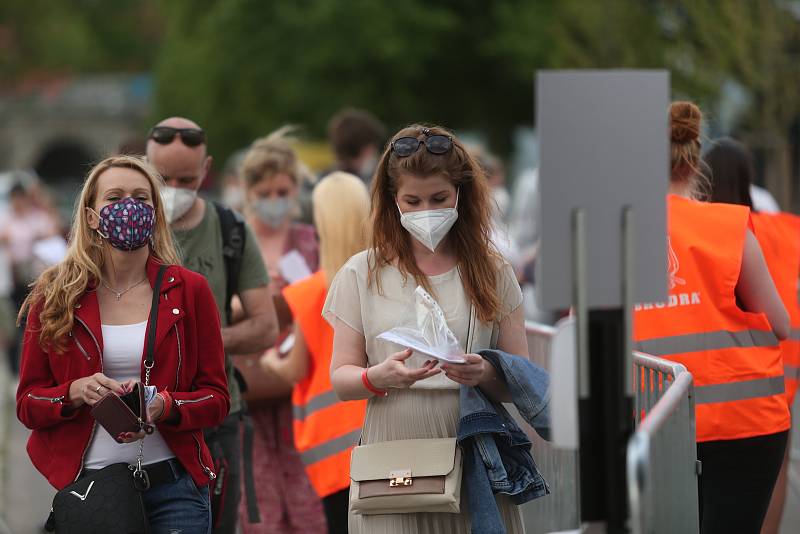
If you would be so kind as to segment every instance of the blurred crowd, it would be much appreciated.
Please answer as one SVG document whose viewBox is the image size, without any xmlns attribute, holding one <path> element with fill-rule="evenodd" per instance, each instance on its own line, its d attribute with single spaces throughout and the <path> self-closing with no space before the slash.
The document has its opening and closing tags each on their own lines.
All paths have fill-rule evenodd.
<svg viewBox="0 0 800 534">
<path fill-rule="evenodd" d="M 18 346 L 21 340 L 21 329 L 15 328 L 16 315 L 27 293 L 29 284 L 40 274 L 43 269 L 62 260 L 66 250 L 65 231 L 60 215 L 46 186 L 32 173 L 19 171 L 0 173 L 0 189 L 4 191 L 0 198 L 0 349 L 6 348 L 9 356 L 8 364 L 12 373 L 17 374 L 19 367 L 19 355 Z"/>
<path fill-rule="evenodd" d="M 171 223 L 184 265 L 209 277 L 216 266 L 198 244 L 210 238 L 206 233 L 182 229 L 200 189 L 222 208 L 232 208 L 245 223 L 248 248 L 244 249 L 241 268 L 247 270 L 251 252 L 260 256 L 268 274 L 269 290 L 277 315 L 279 333 L 272 348 L 234 355 L 235 372 L 228 377 L 243 391 L 241 405 L 232 399 L 230 432 L 238 434 L 242 420 L 247 428 L 243 443 L 226 436 L 223 425 L 205 435 L 213 454 L 216 446 L 229 463 L 225 511 L 215 518 L 218 532 L 232 532 L 231 525 L 239 524 L 243 532 L 322 532 L 328 526 L 331 532 L 346 532 L 346 495 L 332 505 L 314 491 L 317 480 L 309 480 L 293 437 L 292 389 L 303 377 L 287 363 L 294 342 L 293 313 L 283 294 L 286 287 L 321 269 L 320 243 L 312 199 L 321 180 L 338 172 L 358 177 L 367 192 L 388 138 L 386 127 L 368 111 L 347 107 L 331 118 L 327 131 L 332 163 L 325 168 L 312 170 L 299 158 L 297 131 L 287 126 L 252 142 L 215 170 L 212 158 L 179 157 L 169 152 L 171 146 L 190 148 L 205 146 L 205 135 L 199 126 L 181 119 L 168 119 L 152 129 L 148 139 L 132 140 L 119 148 L 119 153 L 145 157 L 145 143 L 149 142 L 146 156 L 166 181 L 163 190 L 167 220 Z M 16 325 L 17 314 L 31 286 L 44 269 L 60 263 L 67 255 L 68 228 L 53 203 L 45 183 L 29 172 L 13 171 L 0 175 L 0 281 L 0 346 L 7 348 L 9 370 L 17 375 L 24 324 Z M 537 235 L 535 220 L 537 173 L 532 167 L 511 180 L 502 159 L 478 143 L 467 147 L 486 174 L 491 194 L 491 238 L 498 251 L 512 264 L 520 283 L 532 297 Z M 219 304 L 230 296 L 229 306 L 219 305 L 224 325 L 245 322 L 253 315 L 240 293 L 216 295 Z M 340 180 L 335 187 L 328 185 L 322 203 L 335 202 L 336 196 L 361 194 Z M 547 318 L 537 310 L 533 298 L 526 298 L 526 316 L 538 319 Z M 338 256 L 353 254 L 352 245 L 343 244 Z M 216 176 L 216 188 L 208 188 L 210 176 Z M 515 183 L 514 195 L 509 190 L 509 183 Z M 182 143 L 170 144 L 177 135 Z M 225 219 L 224 211 L 217 210 L 219 218 Z M 365 247 L 362 240 L 354 251 Z"/>
</svg>

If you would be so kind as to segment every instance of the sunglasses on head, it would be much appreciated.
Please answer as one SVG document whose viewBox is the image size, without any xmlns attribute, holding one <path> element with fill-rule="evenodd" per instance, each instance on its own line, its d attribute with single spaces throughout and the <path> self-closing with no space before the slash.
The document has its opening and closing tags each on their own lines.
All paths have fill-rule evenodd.
<svg viewBox="0 0 800 534">
<path fill-rule="evenodd" d="M 430 130 L 426 128 L 422 132 L 425 137 L 424 139 L 408 136 L 398 138 L 391 143 L 391 149 L 398 157 L 406 157 L 414 154 L 423 143 L 430 154 L 440 155 L 448 152 L 453 148 L 452 139 L 449 135 L 431 134 Z"/>
<path fill-rule="evenodd" d="M 147 137 L 160 144 L 168 144 L 172 142 L 177 134 L 185 146 L 195 147 L 205 143 L 205 133 L 202 129 L 194 128 L 176 128 L 164 126 L 156 126 L 151 129 Z"/>
</svg>

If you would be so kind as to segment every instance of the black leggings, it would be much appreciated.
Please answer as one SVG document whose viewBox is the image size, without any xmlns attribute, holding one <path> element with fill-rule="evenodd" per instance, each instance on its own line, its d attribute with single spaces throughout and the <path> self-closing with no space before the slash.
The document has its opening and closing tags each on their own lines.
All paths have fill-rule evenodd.
<svg viewBox="0 0 800 534">
<path fill-rule="evenodd" d="M 702 464 L 702 473 L 699 478 L 700 534 L 759 534 L 782 463 L 788 437 L 788 431 L 775 434 L 743 439 L 705 442 L 697 444 L 697 455 Z"/>
<path fill-rule="evenodd" d="M 328 534 L 348 534 L 348 528 L 349 487 L 338 492 L 332 494 L 322 499 L 324 509 L 328 526 Z"/>
</svg>

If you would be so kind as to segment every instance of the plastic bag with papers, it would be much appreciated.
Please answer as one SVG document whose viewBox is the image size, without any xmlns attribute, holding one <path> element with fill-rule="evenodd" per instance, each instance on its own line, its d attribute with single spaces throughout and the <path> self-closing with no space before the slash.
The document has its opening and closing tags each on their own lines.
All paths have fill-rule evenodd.
<svg viewBox="0 0 800 534">
<path fill-rule="evenodd" d="M 456 337 L 447 325 L 443 311 L 438 304 L 424 288 L 418 286 L 414 291 L 414 306 L 408 313 L 415 315 L 415 327 L 399 326 L 377 335 L 377 338 L 409 348 L 417 352 L 445 362 L 456 363 L 464 363 L 464 351 Z"/>
</svg>

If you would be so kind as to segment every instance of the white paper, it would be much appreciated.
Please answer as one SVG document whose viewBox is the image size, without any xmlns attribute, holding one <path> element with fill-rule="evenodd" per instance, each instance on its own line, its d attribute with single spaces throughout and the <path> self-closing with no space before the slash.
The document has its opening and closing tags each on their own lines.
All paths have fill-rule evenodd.
<svg viewBox="0 0 800 534">
<path fill-rule="evenodd" d="M 464 352 L 458 340 L 447 324 L 443 311 L 436 301 L 422 286 L 415 287 L 413 305 L 406 310 L 401 318 L 401 325 L 380 334 L 376 338 L 391 342 L 442 361 L 452 363 L 465 363 Z M 414 327 L 404 325 L 414 324 Z"/>
<path fill-rule="evenodd" d="M 4 247 L 0 247 L 0 297 L 10 296 L 13 290 L 13 279 L 10 260 Z"/>
<path fill-rule="evenodd" d="M 33 255 L 46 266 L 51 266 L 60 263 L 66 257 L 67 251 L 67 243 L 61 236 L 54 236 L 49 238 L 43 239 L 35 242 L 32 248 Z"/>
<path fill-rule="evenodd" d="M 288 354 L 291 351 L 295 344 L 295 336 L 293 333 L 288 335 L 280 345 L 278 350 L 279 354 L 284 355 Z"/>
<path fill-rule="evenodd" d="M 290 284 L 305 279 L 313 274 L 302 256 L 295 248 L 282 257 L 279 262 L 279 270 L 282 277 Z"/>
<path fill-rule="evenodd" d="M 145 390 L 144 389 L 145 404 L 148 405 L 153 401 L 157 393 L 156 386 L 150 385 L 152 386 L 144 386 Z"/>
<path fill-rule="evenodd" d="M 453 363 L 464 363 L 467 361 L 462 357 L 463 353 L 459 354 L 448 354 L 427 344 L 423 338 L 415 336 L 409 328 L 407 332 L 399 332 L 400 328 L 396 328 L 376 336 L 379 339 L 388 341 L 402 346 L 444 362 Z"/>
</svg>

